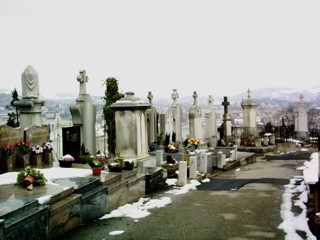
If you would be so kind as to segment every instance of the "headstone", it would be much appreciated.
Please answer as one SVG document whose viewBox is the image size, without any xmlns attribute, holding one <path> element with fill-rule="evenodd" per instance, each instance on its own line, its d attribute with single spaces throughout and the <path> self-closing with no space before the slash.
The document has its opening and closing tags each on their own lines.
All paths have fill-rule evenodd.
<svg viewBox="0 0 320 240">
<path fill-rule="evenodd" d="M 33 67 L 30 65 L 26 67 L 26 68 L 22 74 L 21 78 L 22 86 L 22 99 L 13 103 L 13 105 L 19 107 L 20 117 L 20 127 L 23 129 L 27 127 L 34 126 L 42 126 L 41 111 L 42 113 L 42 106 L 44 106 L 44 101 L 38 99 L 39 95 L 39 83 L 38 74 Z"/>
<path fill-rule="evenodd" d="M 231 120 L 230 116 L 228 112 L 228 105 L 230 105 L 226 96 L 225 95 L 223 103 L 221 104 L 224 106 L 223 123 L 223 139 L 225 142 L 226 143 L 232 140 L 231 122 Z"/>
<path fill-rule="evenodd" d="M 147 126 L 145 116 L 145 111 L 150 107 L 150 103 L 146 103 L 135 97 L 133 92 L 127 92 L 124 98 L 121 99 L 111 105 L 111 108 L 115 110 L 116 141 L 116 147 L 125 158 L 130 158 L 141 159 L 149 156 L 148 154 L 147 131 L 146 133 Z"/>
<path fill-rule="evenodd" d="M 223 169 L 223 168 L 226 163 L 225 158 L 225 153 L 224 155 L 222 151 L 219 151 L 217 154 L 217 168 L 222 169 Z"/>
<path fill-rule="evenodd" d="M 207 167 L 208 163 L 207 165 L 208 159 L 208 153 L 201 153 L 200 156 L 200 165 L 199 169 L 200 173 L 205 174 L 206 176 L 207 172 Z"/>
<path fill-rule="evenodd" d="M 258 136 L 256 137 L 255 138 L 255 147 L 260 148 L 261 146 L 261 138 L 262 137 Z"/>
<path fill-rule="evenodd" d="M 308 121 L 307 108 L 303 95 L 300 95 L 300 102 L 295 106 L 294 111 L 294 122 L 295 122 L 294 126 L 294 130 L 298 139 L 300 140 L 307 137 L 308 129 Z"/>
<path fill-rule="evenodd" d="M 212 95 L 209 95 L 208 100 L 208 107 L 205 113 L 205 124 L 204 139 L 208 142 L 208 146 L 211 147 L 216 147 L 217 145 L 217 134 L 216 119 L 216 115 L 213 108 L 213 100 Z"/>
<path fill-rule="evenodd" d="M 173 132 L 175 132 L 176 136 L 176 141 L 182 142 L 182 109 L 178 100 L 179 96 L 177 89 L 173 89 L 173 93 L 171 95 L 173 102 L 171 106 L 172 115 L 173 117 Z M 171 135 L 172 137 L 172 134 Z"/>
<path fill-rule="evenodd" d="M 263 146 L 268 146 L 269 142 L 269 137 L 266 135 L 264 135 L 263 138 Z"/>
<path fill-rule="evenodd" d="M 147 97 L 149 101 L 149 103 L 151 107 L 146 110 L 147 131 L 147 133 L 148 141 L 147 139 L 148 144 L 149 144 L 156 140 L 156 137 L 158 133 L 158 114 L 156 109 L 152 102 L 153 98 L 151 91 L 150 90 Z"/>
<path fill-rule="evenodd" d="M 252 99 L 250 94 L 251 92 L 248 88 L 248 94 L 247 99 L 243 100 L 241 103 L 241 105 L 243 109 L 243 127 L 245 128 L 245 132 L 251 137 L 254 137 L 258 135 L 257 124 L 256 125 L 257 108 L 258 104 Z"/>
<path fill-rule="evenodd" d="M 190 170 L 189 176 L 191 179 L 195 179 L 197 176 L 197 157 L 193 156 L 191 157 L 190 158 L 190 167 L 189 172 Z"/>
<path fill-rule="evenodd" d="M 187 162 L 185 161 L 180 161 L 179 164 L 179 170 L 178 181 L 177 185 L 179 186 L 183 186 L 187 184 Z"/>
<path fill-rule="evenodd" d="M 70 127 L 66 127 L 62 128 L 63 149 L 63 155 L 69 154 L 75 158 L 75 162 L 79 162 L 79 157 L 81 153 L 81 137 L 80 126 L 72 126 Z"/>
<path fill-rule="evenodd" d="M 85 149 L 89 150 L 92 154 L 96 154 L 96 132 L 95 128 L 96 120 L 97 107 L 92 103 L 91 97 L 86 91 L 86 83 L 88 82 L 88 78 L 85 70 L 81 70 L 77 76 L 77 80 L 80 85 L 79 95 L 76 101 L 76 105 L 70 106 L 70 111 L 72 115 L 73 126 L 80 126 L 80 142 L 84 145 Z"/>
<path fill-rule="evenodd" d="M 201 108 L 198 103 L 198 95 L 195 90 L 193 94 L 194 101 L 189 110 L 189 137 L 193 137 L 195 138 L 202 139 L 203 138 L 202 127 L 201 116 L 202 118 L 202 112 Z"/>
</svg>

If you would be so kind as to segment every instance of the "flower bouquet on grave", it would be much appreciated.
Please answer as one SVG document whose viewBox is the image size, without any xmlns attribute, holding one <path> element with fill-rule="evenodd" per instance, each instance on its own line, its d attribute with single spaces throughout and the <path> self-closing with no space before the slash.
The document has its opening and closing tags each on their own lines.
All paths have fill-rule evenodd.
<svg viewBox="0 0 320 240">
<path fill-rule="evenodd" d="M 8 144 L 4 144 L 2 148 L 1 149 L 1 155 L 2 159 L 6 159 L 10 157 L 14 154 L 14 146 L 10 145 L 10 147 Z"/>
<path fill-rule="evenodd" d="M 94 157 L 90 158 L 91 159 L 87 162 L 91 167 L 93 174 L 94 175 L 98 176 L 100 175 L 102 170 L 104 169 L 105 165 L 108 165 L 108 157 L 103 154 L 98 154 Z"/>
<path fill-rule="evenodd" d="M 42 153 L 43 153 L 43 148 L 41 146 L 37 145 L 31 148 L 31 150 L 33 155 L 38 155 Z"/>
<path fill-rule="evenodd" d="M 11 171 L 13 167 L 13 161 L 11 157 L 14 153 L 14 146 L 10 145 L 10 147 L 8 144 L 4 144 L 1 150 L 0 155 L 1 153 L 0 160 L 1 158 L 0 172 L 4 172 Z"/>
<path fill-rule="evenodd" d="M 51 142 L 47 142 L 43 144 L 43 150 L 48 152 L 52 152 L 53 148 L 53 146 Z"/>
<path fill-rule="evenodd" d="M 30 142 L 25 142 L 22 140 L 21 140 L 15 144 L 16 147 L 19 154 L 22 155 L 26 155 L 30 153 Z"/>
<path fill-rule="evenodd" d="M 108 165 L 107 165 L 110 172 L 122 172 L 124 159 L 123 158 L 120 153 L 121 152 L 116 152 L 116 153 L 114 157 Z"/>
<path fill-rule="evenodd" d="M 72 162 L 75 160 L 74 157 L 69 154 L 67 154 L 63 156 L 62 159 L 59 160 L 60 167 L 69 168 L 72 166 Z"/>
</svg>

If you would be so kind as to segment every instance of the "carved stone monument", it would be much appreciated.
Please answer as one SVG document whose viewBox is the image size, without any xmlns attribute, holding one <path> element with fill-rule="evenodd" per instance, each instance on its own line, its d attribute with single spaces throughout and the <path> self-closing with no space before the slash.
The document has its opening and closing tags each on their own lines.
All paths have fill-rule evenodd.
<svg viewBox="0 0 320 240">
<path fill-rule="evenodd" d="M 231 122 L 231 118 L 228 112 L 228 105 L 230 105 L 226 96 L 224 96 L 224 101 L 222 103 L 223 107 L 224 106 L 223 123 L 223 139 L 225 142 L 226 143 L 232 140 Z"/>
<path fill-rule="evenodd" d="M 209 95 L 208 100 L 208 107 L 205 113 L 205 123 L 204 140 L 208 142 L 208 146 L 211 147 L 216 147 L 217 145 L 217 133 L 216 120 L 216 116 L 213 107 L 213 100 L 212 95 Z"/>
<path fill-rule="evenodd" d="M 241 102 L 241 106 L 243 109 L 243 123 L 244 131 L 248 137 L 249 136 L 254 137 L 258 136 L 257 123 L 256 125 L 257 108 L 258 104 L 251 98 L 250 93 L 251 92 L 248 88 L 248 94 L 247 99 L 246 99 Z"/>
<path fill-rule="evenodd" d="M 18 106 L 20 113 L 20 127 L 23 129 L 27 127 L 34 126 L 42 126 L 41 111 L 42 113 L 42 106 L 44 106 L 45 101 L 38 99 L 39 95 L 39 81 L 38 74 L 33 67 L 30 65 L 26 67 L 26 68 L 22 74 L 21 78 L 22 88 L 22 99 L 14 102 L 14 106 Z"/>
<path fill-rule="evenodd" d="M 182 141 L 182 109 L 180 105 L 178 100 L 179 96 L 177 89 L 173 89 L 173 93 L 171 95 L 173 102 L 171 106 L 171 108 L 173 119 L 173 132 L 175 132 L 176 136 L 176 141 Z M 172 134 L 171 135 L 172 137 Z"/>
<path fill-rule="evenodd" d="M 91 97 L 86 91 L 86 83 L 88 82 L 88 78 L 85 70 L 81 70 L 77 76 L 77 80 L 80 85 L 79 95 L 76 101 L 76 105 L 70 106 L 70 111 L 72 115 L 73 126 L 80 126 L 80 140 L 81 144 L 84 144 L 85 149 L 88 149 L 92 154 L 96 154 L 96 132 L 95 128 L 97 108 L 92 102 Z"/>
<path fill-rule="evenodd" d="M 202 139 L 203 135 L 202 130 L 202 126 L 201 122 L 202 112 L 201 108 L 198 103 L 198 95 L 195 90 L 193 94 L 194 101 L 189 110 L 189 137 L 194 137 L 200 139 Z"/>
<path fill-rule="evenodd" d="M 126 159 L 135 159 L 138 161 L 150 156 L 148 154 L 147 131 L 147 126 L 145 116 L 145 111 L 150 107 L 150 103 L 146 103 L 135 97 L 133 92 L 127 92 L 124 98 L 121 99 L 114 103 L 110 106 L 115 112 L 116 139 L 116 147 L 120 152 L 122 156 Z"/>
<path fill-rule="evenodd" d="M 306 138 L 307 137 L 308 129 L 308 121 L 307 108 L 303 95 L 300 95 L 300 101 L 296 106 L 294 109 L 294 126 L 295 126 L 294 130 L 298 139 Z"/>
<path fill-rule="evenodd" d="M 149 101 L 149 103 L 151 107 L 146 110 L 147 131 L 147 135 L 148 139 L 147 140 L 148 144 L 156 140 L 156 137 L 158 133 L 158 114 L 156 109 L 152 102 L 153 98 L 151 91 L 150 90 L 147 97 Z"/>
</svg>

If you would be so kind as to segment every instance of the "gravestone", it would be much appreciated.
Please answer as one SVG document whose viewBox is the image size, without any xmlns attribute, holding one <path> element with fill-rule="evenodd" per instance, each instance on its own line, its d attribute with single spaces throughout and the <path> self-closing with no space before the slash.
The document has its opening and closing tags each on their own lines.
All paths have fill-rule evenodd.
<svg viewBox="0 0 320 240">
<path fill-rule="evenodd" d="M 224 96 L 224 101 L 222 103 L 223 107 L 224 106 L 223 123 L 223 139 L 225 143 L 227 143 L 231 141 L 232 139 L 231 119 L 228 111 L 228 105 L 230 105 L 226 96 Z"/>
<path fill-rule="evenodd" d="M 158 114 L 156 109 L 152 102 L 153 98 L 151 91 L 150 90 L 147 97 L 149 101 L 149 103 L 151 107 L 146 110 L 147 131 L 147 136 L 148 138 L 147 143 L 149 144 L 156 140 L 156 137 L 158 133 Z"/>
<path fill-rule="evenodd" d="M 300 100 L 297 104 L 294 109 L 294 122 L 295 122 L 294 126 L 294 130 L 298 139 L 300 140 L 307 137 L 308 129 L 308 121 L 307 108 L 303 95 L 300 95 Z"/>
<path fill-rule="evenodd" d="M 145 116 L 145 111 L 150 107 L 150 103 L 145 103 L 139 99 L 135 97 L 133 92 L 127 92 L 125 96 L 121 99 L 114 103 L 110 106 L 115 112 L 116 139 L 116 147 L 120 152 L 122 156 L 126 159 L 135 159 L 139 160 L 150 156 L 148 154 L 147 131 L 146 133 L 147 127 Z"/>
<path fill-rule="evenodd" d="M 213 107 L 213 100 L 212 95 L 209 95 L 208 100 L 208 107 L 205 113 L 205 124 L 204 139 L 208 142 L 208 146 L 211 147 L 216 147 L 217 145 L 217 133 L 216 120 L 216 116 Z"/>
<path fill-rule="evenodd" d="M 44 106 L 45 101 L 38 99 L 39 95 L 39 83 L 38 74 L 33 67 L 30 65 L 26 67 L 26 68 L 22 74 L 21 78 L 22 88 L 22 99 L 13 103 L 14 106 L 19 107 L 20 117 L 20 127 L 23 129 L 30 126 L 42 126 L 42 121 L 41 116 L 42 106 Z"/>
<path fill-rule="evenodd" d="M 75 158 L 75 162 L 80 162 L 79 159 L 79 157 L 81 153 L 81 135 L 80 126 L 72 126 L 70 127 L 66 127 L 62 128 L 62 132 L 63 146 L 62 144 L 63 150 L 63 155 L 69 154 Z"/>
<path fill-rule="evenodd" d="M 171 95 L 173 102 L 171 106 L 171 108 L 173 119 L 173 132 L 175 132 L 176 136 L 176 141 L 178 141 L 182 142 L 182 109 L 178 100 L 179 96 L 177 89 L 173 89 L 173 93 Z M 171 135 L 172 137 L 172 134 Z"/>
<path fill-rule="evenodd" d="M 247 99 L 246 99 L 241 102 L 241 106 L 243 109 L 243 126 L 245 130 L 245 131 L 249 136 L 253 138 L 257 136 L 258 135 L 257 124 L 256 125 L 257 108 L 258 104 L 251 98 L 250 93 L 251 92 L 248 88 L 248 94 Z"/>
<path fill-rule="evenodd" d="M 174 129 L 173 122 L 173 111 L 172 113 L 171 108 L 167 108 L 160 112 L 160 133 L 162 133 L 164 138 L 164 134 L 170 134 L 171 137 Z"/>
<path fill-rule="evenodd" d="M 96 120 L 97 107 L 92 103 L 91 97 L 86 91 L 86 84 L 88 81 L 88 77 L 85 70 L 81 70 L 77 76 L 77 80 L 80 86 L 78 99 L 77 97 L 76 101 L 76 105 L 70 106 L 70 111 L 72 115 L 73 126 L 80 126 L 80 138 L 81 144 L 84 144 L 85 149 L 89 150 L 92 154 L 96 154 L 96 132 L 95 128 Z"/>
<path fill-rule="evenodd" d="M 202 130 L 202 124 L 201 122 L 202 112 L 201 108 L 198 103 L 198 95 L 195 90 L 193 94 L 194 101 L 189 110 L 189 137 L 194 137 L 200 139 L 202 139 L 203 135 Z"/>
</svg>

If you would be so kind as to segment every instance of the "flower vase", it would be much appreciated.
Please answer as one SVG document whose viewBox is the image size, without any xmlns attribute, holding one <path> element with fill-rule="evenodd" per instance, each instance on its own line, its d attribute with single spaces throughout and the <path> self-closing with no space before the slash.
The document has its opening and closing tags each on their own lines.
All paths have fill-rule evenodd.
<svg viewBox="0 0 320 240">
<path fill-rule="evenodd" d="M 23 155 L 18 154 L 16 160 L 16 167 L 21 168 L 25 168 L 30 165 L 29 158 L 29 154 L 25 154 Z"/>
<path fill-rule="evenodd" d="M 33 154 L 31 160 L 31 165 L 36 167 L 39 168 L 42 166 L 42 155 L 40 154 Z"/>
<path fill-rule="evenodd" d="M 47 151 L 46 149 L 43 153 L 43 160 L 44 164 L 50 165 L 48 166 L 51 167 L 53 162 L 53 155 L 52 151 Z"/>
<path fill-rule="evenodd" d="M 59 163 L 60 167 L 65 168 L 71 168 L 72 166 L 72 161 L 67 161 L 59 160 Z"/>
<path fill-rule="evenodd" d="M 9 172 L 13 171 L 13 164 L 14 166 L 13 161 L 13 155 L 12 155 L 8 157 L 7 156 L 6 162 L 7 160 L 7 171 Z"/>
<path fill-rule="evenodd" d="M 102 166 L 98 166 L 90 168 L 92 169 L 92 172 L 94 176 L 100 176 L 101 172 L 102 171 L 104 167 Z"/>
</svg>

